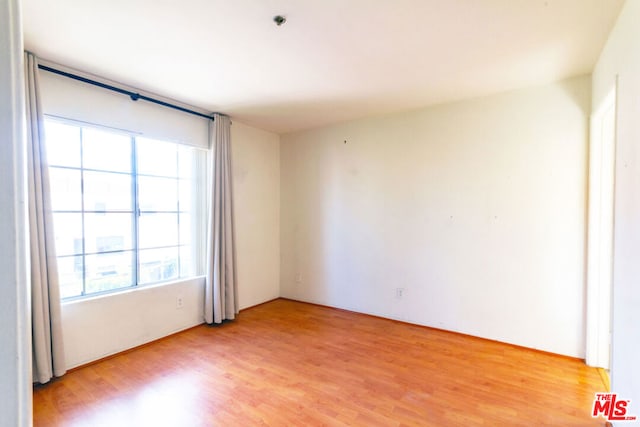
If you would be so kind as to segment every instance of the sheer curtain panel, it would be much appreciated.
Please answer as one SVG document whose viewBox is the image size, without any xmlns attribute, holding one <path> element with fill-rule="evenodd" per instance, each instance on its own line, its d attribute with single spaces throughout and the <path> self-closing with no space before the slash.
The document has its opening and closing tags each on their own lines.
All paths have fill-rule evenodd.
<svg viewBox="0 0 640 427">
<path fill-rule="evenodd" d="M 235 241 L 232 180 L 230 121 L 229 117 L 217 114 L 210 124 L 209 176 L 208 191 L 209 196 L 208 211 L 208 226 L 206 260 L 205 320 L 208 324 L 220 323 L 224 320 L 234 319 L 238 311 Z"/>
<path fill-rule="evenodd" d="M 28 209 L 30 244 L 32 320 L 33 382 L 45 383 L 66 372 L 62 334 L 60 297 L 49 189 L 49 177 L 44 140 L 43 115 L 39 95 L 38 70 L 37 58 L 33 54 L 26 52 L 25 57 L 26 113 L 29 205 Z"/>
</svg>

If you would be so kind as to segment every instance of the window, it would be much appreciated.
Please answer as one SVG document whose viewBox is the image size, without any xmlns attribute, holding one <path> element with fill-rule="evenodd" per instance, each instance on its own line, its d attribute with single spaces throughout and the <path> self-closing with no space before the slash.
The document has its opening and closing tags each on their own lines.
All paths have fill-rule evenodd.
<svg viewBox="0 0 640 427">
<path fill-rule="evenodd" d="M 107 129 L 60 121 L 46 118 L 45 126 L 56 249 L 62 298 L 73 298 L 194 276 L 201 273 L 202 252 L 195 236 L 204 236 L 203 195 L 196 191 L 205 179 L 206 153 L 202 150 L 171 142 L 151 139 Z"/>
</svg>

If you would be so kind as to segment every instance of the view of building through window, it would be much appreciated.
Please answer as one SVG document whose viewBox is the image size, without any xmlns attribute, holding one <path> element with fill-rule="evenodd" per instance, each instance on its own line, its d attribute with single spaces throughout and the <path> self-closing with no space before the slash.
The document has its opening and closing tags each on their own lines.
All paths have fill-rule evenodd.
<svg viewBox="0 0 640 427">
<path fill-rule="evenodd" d="M 77 297 L 141 285 L 169 281 L 199 274 L 201 252 L 195 243 L 194 234 L 203 235 L 203 218 L 196 214 L 204 196 L 196 191 L 198 180 L 204 180 L 204 151 L 171 142 L 155 140 L 116 131 L 46 118 L 46 142 L 50 176 L 51 198 L 61 294 L 63 298 Z"/>
</svg>

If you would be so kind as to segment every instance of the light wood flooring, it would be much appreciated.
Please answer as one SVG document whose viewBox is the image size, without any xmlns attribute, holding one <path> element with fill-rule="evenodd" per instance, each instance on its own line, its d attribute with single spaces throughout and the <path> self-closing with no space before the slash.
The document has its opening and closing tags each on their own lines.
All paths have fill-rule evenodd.
<svg viewBox="0 0 640 427">
<path fill-rule="evenodd" d="M 594 393 L 605 389 L 598 372 L 581 361 L 448 332 L 391 321 L 350 312 L 280 299 L 241 312 L 237 320 L 217 327 L 203 325 L 139 348 L 73 371 L 49 384 L 34 388 L 34 426 L 317 426 L 322 425 L 335 426 L 604 426 L 604 421 L 590 417 Z"/>
</svg>

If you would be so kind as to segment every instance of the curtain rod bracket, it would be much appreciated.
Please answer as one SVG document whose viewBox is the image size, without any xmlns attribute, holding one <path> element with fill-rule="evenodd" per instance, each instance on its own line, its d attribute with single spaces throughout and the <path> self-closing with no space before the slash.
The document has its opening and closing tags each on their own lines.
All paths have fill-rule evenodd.
<svg viewBox="0 0 640 427">
<path fill-rule="evenodd" d="M 130 96 L 131 100 L 133 101 L 137 101 L 140 97 L 141 96 L 137 93 L 132 93 Z"/>
</svg>

